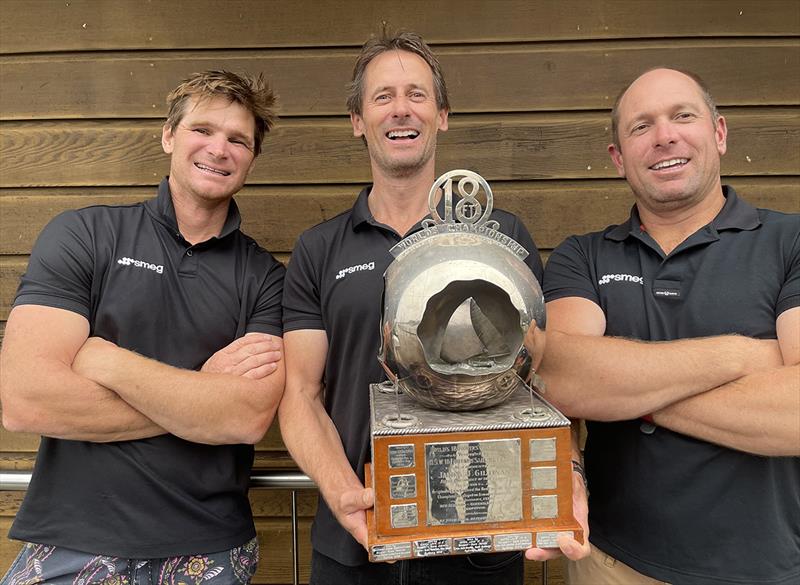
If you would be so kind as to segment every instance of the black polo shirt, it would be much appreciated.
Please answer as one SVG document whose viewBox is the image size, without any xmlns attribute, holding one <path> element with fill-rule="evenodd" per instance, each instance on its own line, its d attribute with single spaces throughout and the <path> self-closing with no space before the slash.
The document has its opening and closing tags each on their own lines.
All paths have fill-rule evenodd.
<svg viewBox="0 0 800 585">
<path fill-rule="evenodd" d="M 63 213 L 49 223 L 38 238 L 16 296 L 15 305 L 34 304 L 71 310 L 89 319 L 91 333 L 150 358 L 181 368 L 198 370 L 212 354 L 248 331 L 282 335 L 280 304 L 284 267 L 239 229 L 240 215 L 233 200 L 221 235 L 191 246 L 179 233 L 167 179 L 162 180 L 156 200 L 125 206 L 97 206 Z M 169 434 L 142 440 L 102 443 L 42 438 L 32 482 L 10 533 L 11 538 L 66 547 L 87 552 L 129 558 L 151 558 L 221 551 L 238 546 L 255 536 L 247 493 L 254 448 L 249 445 L 209 445 L 193 443 Z"/>
<path fill-rule="evenodd" d="M 713 584 L 786 584 L 800 581 L 800 458 L 762 457 L 739 452 L 658 428 L 651 435 L 640 431 L 640 421 L 611 422 L 587 422 L 586 468 L 590 490 L 590 539 L 597 547 L 646 575 L 672 583 Z M 715 219 L 666 255 L 642 228 L 635 205 L 628 222 L 591 234 L 570 237 L 553 252 L 546 267 L 544 285 L 546 301 L 567 297 L 582 297 L 599 304 L 607 318 L 606 335 L 654 341 L 732 334 L 775 340 L 777 316 L 784 311 L 800 305 L 800 216 L 755 208 L 737 197 L 733 189 L 725 186 L 726 203 Z M 587 380 L 586 393 L 593 391 Z"/>
<path fill-rule="evenodd" d="M 308 329 L 326 330 L 329 346 L 324 375 L 326 408 L 341 438 L 348 460 L 363 482 L 364 464 L 369 458 L 369 384 L 384 381 L 385 375 L 377 360 L 380 342 L 380 326 L 384 285 L 383 274 L 394 258 L 388 250 L 404 237 L 372 218 L 368 205 L 369 186 L 361 191 L 353 208 L 303 233 L 296 244 L 289 264 L 284 291 L 284 331 Z M 321 497 L 312 532 L 312 544 L 319 552 L 346 565 L 355 565 L 367 562 L 366 552 L 338 523 Z M 499 222 L 501 231 L 521 244 L 530 253 L 525 262 L 541 282 L 542 266 L 537 249 L 524 225 L 515 215 L 496 209 L 490 217 Z M 418 223 L 408 233 L 422 229 Z"/>
</svg>

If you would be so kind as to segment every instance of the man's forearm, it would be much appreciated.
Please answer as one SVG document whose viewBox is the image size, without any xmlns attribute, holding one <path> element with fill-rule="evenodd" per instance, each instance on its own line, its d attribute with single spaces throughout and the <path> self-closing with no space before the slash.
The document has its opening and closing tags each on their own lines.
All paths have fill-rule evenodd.
<svg viewBox="0 0 800 585">
<path fill-rule="evenodd" d="M 333 510 L 337 509 L 339 495 L 348 490 L 363 488 L 363 485 L 353 470 L 345 454 L 340 436 L 318 397 L 311 396 L 298 391 L 288 391 L 279 408 L 279 419 L 284 443 L 298 466 L 315 481 L 322 495 Z"/>
<path fill-rule="evenodd" d="M 737 379 L 765 365 L 778 365 L 782 361 L 776 341 L 752 339 L 735 335 L 661 342 L 646 342 L 609 337 L 571 335 L 548 330 L 546 351 L 539 372 L 547 384 L 547 397 L 568 416 L 600 420 L 621 420 L 635 418 L 662 409 L 670 404 L 704 392 Z"/>
<path fill-rule="evenodd" d="M 794 365 L 756 372 L 704 393 L 675 403 L 653 414 L 655 423 L 674 431 L 741 451 L 768 456 L 800 456 L 800 366 Z"/>
<path fill-rule="evenodd" d="M 164 430 L 113 392 L 87 379 L 77 375 L 66 364 L 41 362 L 36 368 L 25 372 L 5 369 L 4 376 L 14 379 L 3 384 L 16 384 L 25 389 L 3 394 L 3 424 L 9 431 L 33 433 L 56 438 L 97 442 L 107 442 L 139 439 L 164 434 Z"/>
<path fill-rule="evenodd" d="M 283 389 L 283 368 L 264 379 L 256 380 L 228 374 L 198 372 L 177 368 L 149 359 L 96 338 L 90 338 L 75 358 L 75 366 L 81 373 L 112 390 L 133 407 L 170 432 L 190 441 L 213 444 L 255 443 L 262 437 L 272 420 Z"/>
<path fill-rule="evenodd" d="M 83 316 L 67 310 L 35 305 L 20 305 L 11 310 L 7 322 L 0 360 L 0 396 L 3 406 L 3 424 L 8 430 L 33 433 L 57 438 L 103 442 L 137 439 L 163 434 L 164 430 L 113 392 L 78 374 L 71 367 L 76 353 L 85 342 L 89 331 L 89 323 Z"/>
</svg>

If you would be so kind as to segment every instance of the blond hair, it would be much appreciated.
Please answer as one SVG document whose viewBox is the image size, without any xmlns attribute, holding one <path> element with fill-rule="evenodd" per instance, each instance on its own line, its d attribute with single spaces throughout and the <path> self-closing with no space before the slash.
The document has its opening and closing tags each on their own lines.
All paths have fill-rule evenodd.
<svg viewBox="0 0 800 585">
<path fill-rule="evenodd" d="M 211 70 L 192 74 L 167 95 L 168 115 L 165 123 L 174 132 L 185 114 L 190 98 L 205 100 L 217 97 L 222 97 L 241 105 L 253 115 L 255 121 L 254 144 L 254 155 L 259 156 L 264 136 L 272 127 L 277 119 L 274 110 L 276 98 L 261 74 L 254 76 L 246 74 L 240 75 L 224 70 Z"/>
</svg>

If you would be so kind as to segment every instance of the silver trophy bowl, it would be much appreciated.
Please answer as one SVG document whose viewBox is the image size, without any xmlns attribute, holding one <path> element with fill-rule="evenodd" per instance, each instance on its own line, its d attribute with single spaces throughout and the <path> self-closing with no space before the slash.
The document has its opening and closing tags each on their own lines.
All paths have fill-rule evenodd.
<svg viewBox="0 0 800 585">
<path fill-rule="evenodd" d="M 451 411 L 477 410 L 502 403 L 517 387 L 518 376 L 524 376 L 530 361 L 523 344 L 525 334 L 533 319 L 544 327 L 545 309 L 541 287 L 523 260 L 528 253 L 518 243 L 497 231 L 497 222 L 488 221 L 492 206 L 491 189 L 480 176 L 469 171 L 459 170 L 444 174 L 432 187 L 429 202 L 433 217 L 422 230 L 399 243 L 393 250 L 396 258 L 385 273 L 382 349 L 380 359 L 400 390 L 427 408 Z M 463 177 L 458 185 L 460 199 L 455 207 L 456 222 L 452 216 L 452 185 L 454 175 Z M 446 217 L 440 219 L 434 205 L 441 186 L 444 190 Z M 485 209 L 473 196 L 483 186 L 487 200 Z"/>
</svg>

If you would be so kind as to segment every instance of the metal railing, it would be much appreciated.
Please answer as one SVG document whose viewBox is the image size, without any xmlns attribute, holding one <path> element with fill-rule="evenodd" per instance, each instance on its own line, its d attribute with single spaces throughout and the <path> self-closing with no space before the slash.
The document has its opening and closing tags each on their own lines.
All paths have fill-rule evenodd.
<svg viewBox="0 0 800 585">
<path fill-rule="evenodd" d="M 254 471 L 251 477 L 250 487 L 262 489 L 278 489 L 291 490 L 291 518 L 292 540 L 293 584 L 299 585 L 299 554 L 298 531 L 297 502 L 297 490 L 310 489 L 316 489 L 316 484 L 306 475 L 299 472 L 264 471 Z M 0 491 L 26 491 L 33 473 L 26 471 L 0 471 Z M 548 568 L 546 560 L 542 565 L 542 585 L 547 585 L 548 579 Z"/>
</svg>

